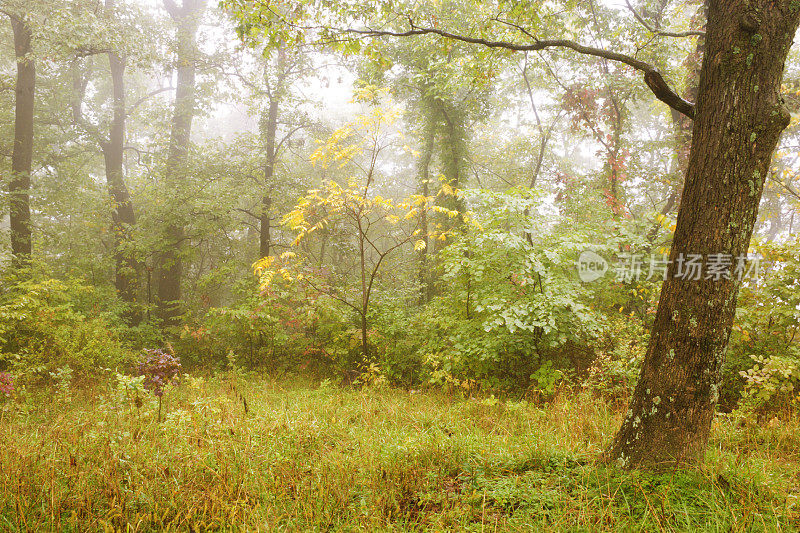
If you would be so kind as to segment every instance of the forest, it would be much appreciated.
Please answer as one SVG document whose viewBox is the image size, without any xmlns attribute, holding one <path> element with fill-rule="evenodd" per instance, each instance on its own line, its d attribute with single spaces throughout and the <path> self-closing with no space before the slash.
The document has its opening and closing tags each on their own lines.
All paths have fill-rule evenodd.
<svg viewBox="0 0 800 533">
<path fill-rule="evenodd" d="M 0 531 L 800 531 L 800 336 L 800 73 L 799 0 L 0 0 Z"/>
</svg>

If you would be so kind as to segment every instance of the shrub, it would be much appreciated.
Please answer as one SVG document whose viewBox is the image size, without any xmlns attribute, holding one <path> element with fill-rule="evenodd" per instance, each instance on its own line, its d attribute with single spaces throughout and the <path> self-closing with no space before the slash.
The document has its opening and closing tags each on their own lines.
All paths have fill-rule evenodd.
<svg viewBox="0 0 800 533">
<path fill-rule="evenodd" d="M 120 323 L 114 323 L 114 316 L 105 315 L 97 303 L 98 296 L 94 289 L 76 281 L 61 281 L 49 279 L 42 281 L 26 281 L 17 283 L 0 295 L 0 367 L 13 372 L 24 382 L 48 380 L 50 373 L 56 373 L 59 368 L 70 367 L 77 378 L 90 379 L 96 377 L 98 370 L 103 368 L 126 367 L 133 361 L 133 353 L 125 348 L 119 338 Z M 94 305 L 86 305 L 94 299 Z"/>
<path fill-rule="evenodd" d="M 154 395 L 158 398 L 158 421 L 160 424 L 162 417 L 162 409 L 163 397 L 166 387 L 175 382 L 180 373 L 181 367 L 180 361 L 173 354 L 160 349 L 154 349 L 150 350 L 145 350 L 145 357 L 139 362 L 138 369 L 138 373 L 144 377 L 142 384 L 145 389 L 152 391 Z"/>
<path fill-rule="evenodd" d="M 575 235 L 562 235 L 525 213 L 536 211 L 538 201 L 525 191 L 498 193 L 483 191 L 468 191 L 468 204 L 480 207 L 479 229 L 465 228 L 463 234 L 438 253 L 441 264 L 441 296 L 428 308 L 422 327 L 426 340 L 423 349 L 431 368 L 431 379 L 435 382 L 452 378 L 459 382 L 471 379 L 493 389 L 524 390 L 530 387 L 540 388 L 539 378 L 546 374 L 562 376 L 571 366 L 566 350 L 569 345 L 586 345 L 602 332 L 603 317 L 590 307 L 591 294 L 575 275 L 575 249 L 581 247 Z M 523 228 L 536 232 L 537 238 L 531 242 L 525 237 Z"/>
<path fill-rule="evenodd" d="M 776 355 L 767 357 L 761 356 L 751 356 L 756 365 L 745 371 L 740 371 L 740 375 L 745 379 L 746 383 L 742 398 L 741 407 L 746 410 L 761 412 L 773 410 L 786 406 L 790 402 L 796 400 L 796 391 L 800 390 L 800 359 L 795 352 L 791 357 Z"/>
<path fill-rule="evenodd" d="M 172 383 L 179 374 L 181 369 L 180 361 L 172 354 L 159 349 L 153 349 L 151 350 L 145 350 L 145 356 L 140 362 L 137 368 L 139 374 L 145 377 L 143 384 L 145 388 L 152 391 L 158 397 L 163 396 L 166 387 Z"/>
<path fill-rule="evenodd" d="M 202 367 L 212 370 L 230 368 L 232 364 L 247 370 L 259 370 L 279 375 L 301 370 L 310 375 L 329 376 L 337 372 L 337 365 L 346 366 L 348 341 L 347 334 L 352 325 L 349 315 L 332 302 L 300 287 L 287 286 L 275 281 L 270 287 L 255 295 L 249 294 L 234 305 L 228 307 L 212 308 L 199 321 L 185 326 L 180 339 L 176 341 L 175 347 L 181 353 L 188 354 L 182 361 L 186 367 Z"/>
<path fill-rule="evenodd" d="M 741 288 L 736 320 L 732 333 L 724 373 L 720 401 L 724 410 L 732 409 L 740 399 L 745 399 L 746 408 L 763 412 L 784 407 L 800 386 L 800 341 L 799 329 L 800 315 L 800 243 L 786 244 L 767 243 L 755 245 L 755 252 L 762 257 L 759 278 L 747 280 Z"/>
<path fill-rule="evenodd" d="M 619 314 L 608 318 L 603 336 L 592 346 L 594 358 L 582 374 L 582 384 L 585 388 L 610 400 L 626 400 L 633 391 L 637 382 L 641 366 L 648 346 L 649 336 L 640 322 L 629 320 Z"/>
</svg>

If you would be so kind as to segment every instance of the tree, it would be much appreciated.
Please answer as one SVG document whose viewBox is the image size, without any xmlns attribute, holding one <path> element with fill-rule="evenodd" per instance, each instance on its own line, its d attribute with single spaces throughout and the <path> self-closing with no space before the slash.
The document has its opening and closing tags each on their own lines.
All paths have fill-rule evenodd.
<svg viewBox="0 0 800 533">
<path fill-rule="evenodd" d="M 486 114 L 485 100 L 491 90 L 494 77 L 485 73 L 494 65 L 476 58 L 468 46 L 452 47 L 451 43 L 381 42 L 366 60 L 369 64 L 364 67 L 367 82 L 383 84 L 392 87 L 394 95 L 408 102 L 405 120 L 408 125 L 419 125 L 413 128 L 420 150 L 417 173 L 417 192 L 425 197 L 438 194 L 440 180 L 452 189 L 463 189 L 468 181 L 471 162 L 471 137 L 476 125 Z M 424 304 L 432 300 L 436 283 L 436 254 L 448 244 L 431 240 L 417 252 L 419 263 L 420 302 Z M 446 233 L 462 224 L 463 217 L 432 216 L 430 221 L 423 212 L 422 225 L 423 239 L 427 239 L 428 229 L 438 228 Z M 454 195 L 440 195 L 438 200 L 445 209 L 464 212 L 466 208 L 461 198 Z M 469 72 L 464 73 L 464 65 L 469 65 Z"/>
<path fill-rule="evenodd" d="M 75 52 L 76 56 L 73 62 L 75 95 L 72 104 L 73 120 L 98 143 L 103 155 L 107 188 L 111 203 L 111 231 L 113 236 L 114 274 L 114 285 L 121 299 L 128 304 L 135 304 L 138 298 L 140 265 L 133 250 L 133 229 L 137 223 L 134 205 L 124 176 L 124 157 L 127 119 L 129 111 L 126 102 L 126 91 L 125 80 L 126 62 L 125 51 L 120 51 L 114 43 L 102 43 L 97 48 L 91 43 L 86 47 L 79 47 Z M 90 74 L 79 71 L 79 59 L 95 55 L 106 55 L 108 59 L 109 75 L 111 82 L 111 117 L 106 134 L 99 125 L 93 124 L 83 115 L 82 107 Z M 105 0 L 105 13 L 109 20 L 121 17 L 114 0 Z M 138 319 L 138 313 L 134 312 L 129 316 L 135 323 Z"/>
<path fill-rule="evenodd" d="M 339 237 L 338 247 L 341 252 L 330 271 L 323 271 L 302 261 L 302 257 L 292 252 L 276 257 L 265 257 L 254 266 L 266 288 L 279 273 L 286 279 L 306 283 L 312 290 L 342 303 L 357 314 L 362 364 L 370 364 L 369 339 L 371 301 L 379 280 L 391 257 L 405 247 L 418 250 L 426 245 L 427 236 L 422 234 L 422 215 L 431 209 L 452 218 L 462 213 L 431 205 L 435 198 L 416 194 L 398 202 L 377 193 L 382 153 L 391 147 L 384 130 L 395 114 L 376 108 L 372 114 L 335 132 L 312 156 L 312 160 L 323 166 L 357 171 L 357 175 L 348 177 L 346 186 L 329 179 L 318 189 L 311 190 L 285 218 L 285 222 L 298 234 L 293 246 L 298 249 L 323 229 L 333 232 Z M 442 194 L 454 195 L 455 191 L 444 185 Z M 365 88 L 362 93 L 371 93 L 373 88 Z M 282 259 L 288 264 L 280 265 Z"/>
<path fill-rule="evenodd" d="M 14 133 L 11 174 L 8 186 L 10 209 L 11 252 L 14 265 L 23 267 L 29 264 L 32 251 L 32 236 L 30 202 L 30 194 L 34 133 L 34 112 L 36 77 L 35 62 L 32 53 L 32 31 L 27 15 L 4 11 L 10 18 L 14 36 L 14 46 L 17 66 Z"/>
<path fill-rule="evenodd" d="M 172 0 L 164 0 L 164 5 L 177 27 L 177 79 L 171 133 L 164 177 L 167 187 L 180 188 L 180 179 L 188 158 L 191 141 L 191 131 L 193 119 L 196 112 L 195 105 L 197 54 L 196 34 L 206 6 L 206 0 L 184 0 L 180 7 Z M 183 270 L 183 261 L 181 250 L 185 244 L 185 230 L 180 221 L 170 221 L 165 228 L 166 245 L 159 258 L 158 273 L 158 303 L 161 316 L 167 324 L 175 322 L 182 296 L 181 285 Z"/>
<path fill-rule="evenodd" d="M 738 279 L 686 281 L 675 277 L 677 259 L 691 253 L 708 255 L 722 253 L 738 258 L 747 253 L 771 159 L 781 133 L 789 122 L 789 114 L 781 102 L 780 87 L 786 57 L 800 19 L 800 9 L 788 2 L 750 4 L 719 0 L 709 3 L 705 53 L 702 64 L 690 156 L 670 258 L 673 262 L 663 288 L 643 369 L 628 414 L 611 447 L 611 457 L 626 465 L 684 462 L 703 458 L 718 393 L 722 365 L 732 326 L 740 283 Z"/>
<path fill-rule="evenodd" d="M 675 156 L 673 160 L 673 171 L 669 172 L 666 199 L 651 229 L 647 235 L 647 243 L 653 244 L 662 228 L 662 222 L 663 218 L 673 213 L 677 209 L 684 177 L 687 168 L 692 136 L 692 120 L 671 108 L 670 116 L 674 132 Z M 696 31 L 697 35 L 695 50 L 685 59 L 686 73 L 685 87 L 683 97 L 688 101 L 697 101 L 697 92 L 702 59 L 705 48 L 705 29 Z M 662 0 L 659 5 L 653 17 L 657 23 L 655 27 L 646 22 L 628 2 L 628 8 L 650 34 L 660 34 L 657 28 L 662 20 L 663 10 L 667 3 Z M 707 17 L 705 4 L 702 4 L 692 19 L 692 25 L 704 24 Z"/>
<path fill-rule="evenodd" d="M 114 234 L 115 276 L 115 286 L 121 298 L 128 303 L 133 303 L 137 300 L 139 264 L 129 246 L 132 240 L 131 232 L 136 223 L 134 208 L 129 191 L 124 179 L 123 162 L 127 111 L 124 79 L 125 65 L 124 59 L 117 52 L 109 52 L 108 56 L 113 88 L 113 116 L 107 141 L 101 142 L 106 168 L 106 180 L 113 203 L 112 214 L 112 230 Z M 113 0 L 106 0 L 106 8 L 113 9 Z"/>
<path fill-rule="evenodd" d="M 237 77 L 249 89 L 251 100 L 260 113 L 259 127 L 260 131 L 258 146 L 252 149 L 264 155 L 260 163 L 261 169 L 250 173 L 249 177 L 256 186 L 258 194 L 256 205 L 240 210 L 256 221 L 259 240 L 259 258 L 270 256 L 273 246 L 273 223 L 277 217 L 275 211 L 280 199 L 274 198 L 286 193 L 279 188 L 281 184 L 285 185 L 286 153 L 293 141 L 293 137 L 309 124 L 307 118 L 301 109 L 304 100 L 298 97 L 296 87 L 310 74 L 317 70 L 303 51 L 279 45 L 272 47 L 267 47 L 259 60 L 259 69 L 250 76 L 243 74 L 237 69 Z"/>
<path fill-rule="evenodd" d="M 267 190 L 262 197 L 261 208 L 259 214 L 259 257 L 266 257 L 270 255 L 271 237 L 271 210 L 272 198 L 270 192 L 271 184 L 275 172 L 276 158 L 276 138 L 278 127 L 278 117 L 287 74 L 286 69 L 286 56 L 284 48 L 278 48 L 277 53 L 276 66 L 277 74 L 274 87 L 267 82 L 268 98 L 269 103 L 265 114 L 262 118 L 265 154 L 264 175 L 264 180 Z"/>
<path fill-rule="evenodd" d="M 251 7 L 236 4 L 246 24 L 260 19 L 283 23 L 281 31 L 301 37 L 314 25 L 324 38 L 400 37 L 433 36 L 494 49 L 518 52 L 563 49 L 624 64 L 643 73 L 645 83 L 658 99 L 694 121 L 693 137 L 666 282 L 664 283 L 642 372 L 627 415 L 609 451 L 608 458 L 626 467 L 660 467 L 702 461 L 718 396 L 721 368 L 733 321 L 740 282 L 734 275 L 727 279 L 684 279 L 676 277 L 679 257 L 698 253 L 705 259 L 717 253 L 736 258 L 747 253 L 770 160 L 781 133 L 789 122 L 789 114 L 782 104 L 780 89 L 785 61 L 800 19 L 800 8 L 791 0 L 743 2 L 739 0 L 711 0 L 708 4 L 706 39 L 696 105 L 681 98 L 653 65 L 625 53 L 603 49 L 559 36 L 539 38 L 535 27 L 527 28 L 524 7 L 511 8 L 514 20 L 496 18 L 479 23 L 480 35 L 444 29 L 440 23 L 419 26 L 414 20 L 424 16 L 409 10 L 380 21 L 364 16 L 363 6 L 323 15 L 325 22 L 317 25 L 301 1 L 282 6 L 256 4 L 257 19 L 250 18 Z M 496 40 L 487 28 L 510 38 Z M 350 26 L 336 28 L 336 21 Z M 353 21 L 366 22 L 357 28 Z"/>
</svg>

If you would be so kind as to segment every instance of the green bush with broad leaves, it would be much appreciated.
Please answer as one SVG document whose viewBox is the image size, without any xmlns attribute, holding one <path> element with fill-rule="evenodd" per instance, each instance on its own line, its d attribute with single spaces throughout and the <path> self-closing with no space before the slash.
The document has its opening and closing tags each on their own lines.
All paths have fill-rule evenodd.
<svg viewBox="0 0 800 533">
<path fill-rule="evenodd" d="M 277 282 L 268 288 L 243 298 L 235 305 L 211 309 L 195 323 L 185 325 L 181 337 L 175 344 L 176 351 L 182 354 L 182 360 L 187 367 L 203 367 L 209 370 L 217 370 L 234 366 L 249 370 L 259 370 L 275 375 L 295 373 L 324 376 L 336 374 L 338 367 L 348 366 L 350 350 L 352 325 L 345 310 L 340 309 L 337 304 L 296 286 Z"/>
<path fill-rule="evenodd" d="M 785 408 L 800 401 L 800 280 L 800 243 L 756 243 L 753 251 L 761 258 L 757 277 L 748 277 L 742 284 L 735 322 L 728 351 L 720 400 L 724 408 L 733 408 L 741 397 L 741 408 L 762 412 Z"/>
<path fill-rule="evenodd" d="M 466 195 L 467 203 L 481 213 L 474 226 L 464 229 L 460 236 L 440 251 L 442 289 L 436 302 L 430 305 L 424 322 L 427 339 L 424 349 L 432 383 L 448 382 L 463 384 L 473 380 L 492 389 L 505 390 L 536 389 L 550 394 L 554 386 L 553 378 L 560 379 L 573 368 L 568 353 L 570 345 L 586 345 L 598 337 L 603 329 L 604 317 L 591 307 L 592 292 L 580 282 L 574 269 L 578 251 L 587 247 L 585 236 L 575 233 L 559 232 L 540 215 L 529 215 L 545 208 L 533 193 L 523 190 L 500 193 L 472 190 Z M 528 238 L 527 232 L 534 234 L 536 238 Z"/>
</svg>

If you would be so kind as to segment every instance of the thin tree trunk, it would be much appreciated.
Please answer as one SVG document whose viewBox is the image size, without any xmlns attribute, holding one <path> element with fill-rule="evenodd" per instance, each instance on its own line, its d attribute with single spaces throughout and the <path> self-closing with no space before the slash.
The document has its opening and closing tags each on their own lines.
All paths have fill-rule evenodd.
<svg viewBox="0 0 800 533">
<path fill-rule="evenodd" d="M 366 250 L 365 235 L 361 222 L 361 216 L 359 212 L 358 219 L 359 245 L 362 301 L 360 307 L 360 324 L 363 364 L 367 364 L 369 360 L 368 337 L 368 329 L 367 317 L 369 298 L 367 282 Z"/>
<path fill-rule="evenodd" d="M 679 201 L 684 176 L 688 166 L 689 154 L 691 147 L 693 123 L 689 118 L 675 110 L 671 108 L 671 115 L 676 147 L 675 157 L 678 179 L 672 183 L 665 203 L 660 212 L 662 218 L 672 213 Z M 684 63 L 687 69 L 686 84 L 686 90 L 683 95 L 684 99 L 691 102 L 697 102 L 699 80 L 706 39 L 703 34 L 697 38 L 695 50 Z M 652 226 L 646 237 L 648 248 L 651 248 L 661 229 L 661 221 L 657 220 Z M 701 25 L 704 31 L 707 17 L 707 5 L 701 4 L 696 17 L 702 19 L 702 23 L 693 19 L 693 26 Z"/>
<path fill-rule="evenodd" d="M 365 305 L 361 314 L 361 332 L 362 354 L 364 365 L 368 365 L 369 361 L 368 334 L 368 327 L 367 314 L 368 310 L 366 305 Z"/>
<path fill-rule="evenodd" d="M 260 217 L 260 240 L 259 253 L 262 258 L 270 255 L 271 249 L 271 219 L 270 215 L 272 199 L 269 193 L 262 198 L 262 203 Z"/>
<path fill-rule="evenodd" d="M 420 305 L 428 304 L 432 298 L 432 287 L 430 269 L 428 256 L 429 254 L 429 232 L 427 206 L 420 212 L 420 218 L 421 238 L 425 244 L 419 251 L 419 269 L 420 295 Z M 430 194 L 430 189 L 429 185 L 430 177 L 430 166 L 433 152 L 435 137 L 435 129 L 432 124 L 424 130 L 426 138 L 420 163 L 420 192 L 426 199 Z"/>
<path fill-rule="evenodd" d="M 768 203 L 768 212 L 771 211 L 769 219 L 769 229 L 766 235 L 766 239 L 769 241 L 774 241 L 779 236 L 783 229 L 782 211 L 780 197 L 776 196 L 773 196 Z"/>
<path fill-rule="evenodd" d="M 191 136 L 191 129 L 195 111 L 196 73 L 196 58 L 197 54 L 196 35 L 200 20 L 206 5 L 206 0 L 183 0 L 183 4 L 179 9 L 173 0 L 164 0 L 164 5 L 177 26 L 178 58 L 176 93 L 169 148 L 165 172 L 165 182 L 168 187 L 179 188 L 181 176 L 187 165 Z M 182 298 L 181 285 L 183 274 L 183 254 L 185 231 L 183 224 L 178 221 L 168 224 L 165 231 L 166 245 L 159 258 L 158 279 L 158 304 L 161 317 L 167 325 L 174 325 L 180 310 L 180 303 Z"/>
<path fill-rule="evenodd" d="M 527 54 L 525 60 L 525 64 L 522 70 L 523 79 L 531 106 L 535 119 L 540 138 L 536 161 L 533 168 L 529 184 L 529 187 L 532 191 L 536 185 L 542 166 L 547 147 L 554 127 L 558 117 L 554 118 L 549 127 L 545 130 L 539 115 L 530 81 L 527 75 Z M 530 246 L 533 246 L 533 236 L 530 230 L 527 226 L 527 221 L 530 214 L 530 209 L 526 207 L 523 213 L 523 219 L 525 224 L 524 233 L 526 239 Z"/>
<path fill-rule="evenodd" d="M 800 11 L 788 0 L 750 2 L 749 6 L 739 0 L 711 0 L 709 4 L 705 55 L 702 64 L 691 151 L 672 249 L 668 278 L 664 284 L 642 371 L 627 415 L 609 451 L 610 458 L 627 467 L 669 467 L 681 463 L 702 461 L 719 392 L 721 369 L 733 321 L 740 284 L 735 271 L 737 259 L 747 252 L 771 158 L 781 132 L 789 123 L 789 114 L 780 99 L 780 87 L 786 58 L 800 18 Z M 700 253 L 707 263 L 709 254 L 724 254 L 732 256 L 731 279 L 705 279 L 679 279 L 678 258 Z"/>
<path fill-rule="evenodd" d="M 31 44 L 32 34 L 29 23 L 22 17 L 11 14 L 17 70 L 15 108 L 14 141 L 12 154 L 11 177 L 8 186 L 10 201 L 10 229 L 12 262 L 15 267 L 24 267 L 30 264 L 32 249 L 32 234 L 30 204 L 30 193 L 34 130 L 34 108 L 36 73 Z"/>
<path fill-rule="evenodd" d="M 267 191 L 271 190 L 276 161 L 276 140 L 280 102 L 283 89 L 282 85 L 284 77 L 283 69 L 285 56 L 284 52 L 281 48 L 278 52 L 278 76 L 277 83 L 269 92 L 269 101 L 264 128 L 265 152 L 266 161 L 264 169 L 264 186 Z M 266 192 L 262 198 L 260 218 L 260 257 L 267 257 L 270 252 L 270 238 L 271 222 L 270 213 L 272 199 L 269 192 Z"/>
</svg>

